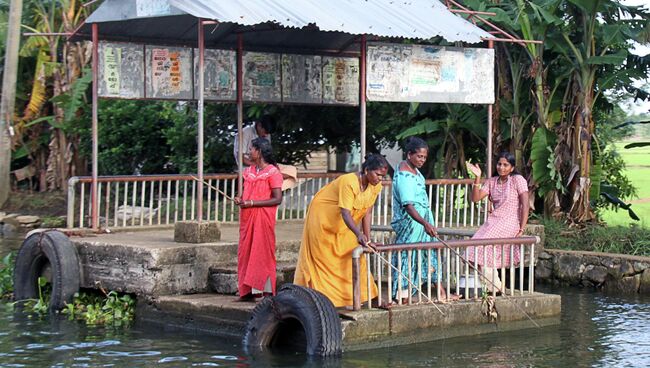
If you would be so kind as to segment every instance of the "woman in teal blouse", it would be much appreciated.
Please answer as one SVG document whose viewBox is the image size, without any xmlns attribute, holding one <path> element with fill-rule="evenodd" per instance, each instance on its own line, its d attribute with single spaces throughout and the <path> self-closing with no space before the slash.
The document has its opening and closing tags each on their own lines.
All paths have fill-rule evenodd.
<svg viewBox="0 0 650 368">
<path fill-rule="evenodd" d="M 425 186 L 425 180 L 419 169 L 425 164 L 428 154 L 428 145 L 421 138 L 412 137 L 407 140 L 405 147 L 407 158 L 399 164 L 395 171 L 392 184 L 393 204 L 393 218 L 391 224 L 396 234 L 396 243 L 433 242 L 437 234 Z M 396 299 L 401 297 L 405 303 L 409 295 L 417 296 L 417 292 L 413 285 L 420 287 L 428 281 L 428 272 L 432 272 L 430 279 L 433 285 L 437 280 L 437 255 L 435 250 L 422 250 L 420 258 L 417 251 L 411 251 L 411 270 L 409 274 L 408 255 L 407 251 L 393 253 L 391 262 L 397 269 L 399 256 L 401 275 L 393 269 L 392 297 Z M 410 277 L 411 285 L 403 275 Z M 440 289 L 444 300 L 444 289 Z M 418 268 L 418 261 L 422 262 Z"/>
</svg>

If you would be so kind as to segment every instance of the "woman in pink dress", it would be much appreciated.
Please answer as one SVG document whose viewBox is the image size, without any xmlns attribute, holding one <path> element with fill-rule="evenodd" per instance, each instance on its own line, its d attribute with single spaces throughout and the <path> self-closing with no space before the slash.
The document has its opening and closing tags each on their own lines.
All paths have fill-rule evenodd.
<svg viewBox="0 0 650 368">
<path fill-rule="evenodd" d="M 475 181 L 472 186 L 472 202 L 478 202 L 487 196 L 492 205 L 492 209 L 486 221 L 471 239 L 508 238 L 522 236 L 528 219 L 529 206 L 527 181 L 515 171 L 515 156 L 508 152 L 502 152 L 497 159 L 496 170 L 499 175 L 487 179 L 483 185 L 480 184 L 481 170 L 477 165 L 468 164 L 468 168 L 475 176 Z M 502 267 L 509 267 L 511 263 L 511 251 L 510 246 L 504 246 L 502 251 L 501 246 L 469 247 L 467 251 L 467 260 L 477 263 L 483 275 L 488 281 L 484 282 L 490 291 L 496 290 L 501 291 L 501 281 L 496 270 Z M 520 260 L 520 252 L 519 247 L 515 246 L 512 251 L 513 257 L 512 264 L 517 265 Z"/>
<path fill-rule="evenodd" d="M 276 284 L 275 232 L 276 216 L 276 210 L 282 199 L 281 189 L 283 178 L 273 157 L 270 143 L 265 138 L 257 138 L 252 141 L 249 153 L 253 165 L 246 168 L 242 174 L 244 182 L 243 196 L 234 198 L 235 203 L 240 207 L 240 235 L 238 251 L 238 285 L 240 301 L 253 301 L 258 296 L 275 294 Z"/>
</svg>

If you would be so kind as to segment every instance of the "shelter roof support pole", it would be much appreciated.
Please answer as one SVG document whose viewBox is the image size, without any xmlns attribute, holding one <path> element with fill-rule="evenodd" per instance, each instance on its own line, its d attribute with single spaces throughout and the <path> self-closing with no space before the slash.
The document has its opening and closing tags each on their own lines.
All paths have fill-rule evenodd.
<svg viewBox="0 0 650 368">
<path fill-rule="evenodd" d="M 488 117 L 487 115 L 488 123 L 487 148 L 487 157 L 486 176 L 488 179 L 491 175 L 493 168 L 492 164 L 493 156 L 492 150 L 493 140 L 493 103 L 488 106 Z M 488 46 L 490 49 L 494 49 L 494 44 L 492 40 L 488 41 Z"/>
<path fill-rule="evenodd" d="M 236 86 L 237 92 L 236 96 L 237 110 L 237 125 L 238 137 L 237 135 L 239 149 L 237 154 L 238 164 L 238 195 L 243 195 L 243 179 L 242 175 L 243 171 L 243 154 L 242 150 L 243 146 L 243 137 L 242 133 L 243 127 L 243 56 L 243 36 L 240 32 L 237 36 L 237 51 Z"/>
<path fill-rule="evenodd" d="M 360 164 L 359 166 L 360 170 L 366 154 L 366 40 L 366 35 L 361 35 L 360 54 L 360 94 L 359 98 L 360 116 Z"/>
<path fill-rule="evenodd" d="M 91 221 L 93 230 L 99 230 L 99 221 L 98 210 L 99 200 L 97 191 L 98 187 L 98 102 L 98 24 L 93 22 L 92 27 L 92 111 L 92 119 L 91 123 L 92 127 L 92 171 L 91 194 Z"/>
<path fill-rule="evenodd" d="M 197 170 L 198 178 L 197 203 L 197 219 L 200 224 L 203 219 L 203 191 L 204 173 L 203 169 L 204 153 L 204 81 L 204 38 L 203 19 L 198 19 L 198 38 L 199 60 L 198 66 L 199 72 L 199 78 L 198 119 L 198 165 Z"/>
</svg>

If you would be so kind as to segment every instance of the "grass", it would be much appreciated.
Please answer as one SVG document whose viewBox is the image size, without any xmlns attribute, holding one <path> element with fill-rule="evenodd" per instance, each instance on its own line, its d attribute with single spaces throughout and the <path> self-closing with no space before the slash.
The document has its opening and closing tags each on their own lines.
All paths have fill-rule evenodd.
<svg viewBox="0 0 650 368">
<path fill-rule="evenodd" d="M 604 210 L 600 212 L 601 219 L 611 226 L 626 226 L 635 225 L 646 229 L 650 229 L 650 147 L 626 149 L 623 147 L 630 142 L 622 142 L 617 144 L 617 150 L 626 163 L 626 168 L 625 173 L 636 188 L 639 197 L 631 200 L 626 200 L 627 203 L 632 203 L 632 209 L 642 221 L 636 221 L 630 218 L 626 210 Z"/>
<path fill-rule="evenodd" d="M 579 250 L 642 256 L 650 256 L 650 229 L 638 227 L 608 226 L 602 226 L 595 224 L 591 224 L 581 228 L 574 227 L 570 228 L 566 225 L 553 220 L 545 220 L 543 224 L 545 228 L 546 241 L 547 247 L 555 249 Z"/>
</svg>

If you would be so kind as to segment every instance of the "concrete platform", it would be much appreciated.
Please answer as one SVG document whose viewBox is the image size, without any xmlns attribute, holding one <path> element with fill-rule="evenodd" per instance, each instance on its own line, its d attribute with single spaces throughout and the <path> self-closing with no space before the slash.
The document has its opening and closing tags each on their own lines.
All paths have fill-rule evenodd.
<svg viewBox="0 0 650 368">
<path fill-rule="evenodd" d="M 101 287 L 105 289 L 138 294 L 138 308 L 136 315 L 139 320 L 163 325 L 167 329 L 193 329 L 240 340 L 255 304 L 236 302 L 238 224 L 224 224 L 221 228 L 221 241 L 201 244 L 174 242 L 174 231 L 171 227 L 145 230 L 130 229 L 108 234 L 73 236 L 69 239 L 77 247 L 82 269 L 81 286 L 89 288 Z M 559 323 L 561 301 L 559 296 L 536 293 L 496 299 L 497 322 L 489 322 L 479 299 L 431 305 L 396 306 L 389 310 L 378 309 L 355 311 L 339 310 L 343 332 L 344 351 L 402 345 L 453 337 L 474 335 L 516 329 L 522 329 Z M 292 281 L 303 229 L 302 221 L 278 222 L 276 229 L 276 255 L 278 262 L 277 285 Z M 384 290 L 384 297 L 388 295 L 388 290 Z"/>
<path fill-rule="evenodd" d="M 364 309 L 356 312 L 339 309 L 343 332 L 344 351 L 394 346 L 457 337 L 483 334 L 509 330 L 535 328 L 558 324 L 561 310 L 561 296 L 538 293 L 528 295 L 498 298 L 496 302 L 498 317 L 497 322 L 490 322 L 483 312 L 481 301 L 459 301 L 436 305 L 442 313 L 432 305 L 396 306 L 389 310 L 375 309 L 370 310 Z M 236 302 L 236 297 L 214 294 L 194 294 L 196 295 L 163 296 L 145 301 L 140 299 L 136 315 L 145 321 L 161 325 L 169 329 L 188 329 L 200 331 L 224 337 L 241 339 L 255 304 Z"/>
<path fill-rule="evenodd" d="M 69 239 L 77 247 L 82 267 L 81 287 L 95 288 L 99 285 L 106 289 L 152 296 L 209 292 L 208 281 L 211 266 L 225 267 L 237 265 L 238 224 L 223 224 L 221 242 L 199 244 L 174 242 L 173 229 L 169 228 L 142 231 L 130 230 L 106 234 L 74 236 Z M 294 222 L 279 222 L 276 228 L 276 257 L 279 263 L 290 263 L 295 264 L 302 234 L 303 223 Z"/>
</svg>

